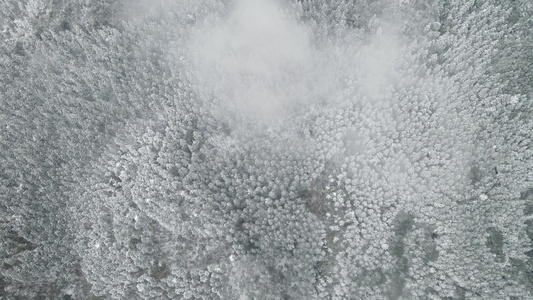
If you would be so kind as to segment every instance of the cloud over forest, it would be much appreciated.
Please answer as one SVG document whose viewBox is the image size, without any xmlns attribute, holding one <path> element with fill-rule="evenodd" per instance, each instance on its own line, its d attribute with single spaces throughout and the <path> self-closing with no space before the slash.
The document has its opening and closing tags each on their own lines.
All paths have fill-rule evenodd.
<svg viewBox="0 0 533 300">
<path fill-rule="evenodd" d="M 532 299 L 533 233 L 533 175 L 531 57 L 533 42 L 530 17 L 533 8 L 526 1 L 312 0 L 187 0 L 89 1 L 9 0 L 0 2 L 0 122 L 0 299 L 379 299 Z"/>
</svg>

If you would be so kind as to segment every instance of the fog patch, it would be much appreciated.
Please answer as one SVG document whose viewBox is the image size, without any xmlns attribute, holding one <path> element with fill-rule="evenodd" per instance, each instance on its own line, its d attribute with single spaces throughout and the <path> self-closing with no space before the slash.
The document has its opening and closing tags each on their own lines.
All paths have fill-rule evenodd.
<svg viewBox="0 0 533 300">
<path fill-rule="evenodd" d="M 378 27 L 372 41 L 360 54 L 355 62 L 355 68 L 360 67 L 358 69 L 362 76 L 361 86 L 363 95 L 370 99 L 377 99 L 385 97 L 387 91 L 394 87 L 394 84 L 398 82 L 400 75 L 396 68 L 396 63 L 399 57 L 401 50 L 401 46 L 397 39 L 398 34 L 392 24 L 383 23 L 382 26 Z"/>
<path fill-rule="evenodd" d="M 311 27 L 297 20 L 293 11 L 274 0 L 236 0 L 229 9 L 229 13 L 216 22 L 212 22 L 208 25 L 197 26 L 191 42 L 190 50 L 197 87 L 202 97 L 214 99 L 222 115 L 235 117 L 247 123 L 259 121 L 279 121 L 295 108 L 304 108 L 315 101 L 324 101 L 332 103 L 360 101 L 373 101 L 384 96 L 385 92 L 390 88 L 398 76 L 395 70 L 395 65 L 400 49 L 393 27 L 375 20 L 376 32 L 362 42 L 360 36 L 355 37 L 348 31 L 343 35 L 334 37 L 331 43 L 319 45 L 312 38 Z"/>
<path fill-rule="evenodd" d="M 191 51 L 195 68 L 197 81 L 203 93 L 211 93 L 219 102 L 220 107 L 225 113 L 235 114 L 245 118 L 264 120 L 280 117 L 291 105 L 303 101 L 303 95 L 307 94 L 309 74 L 313 71 L 317 53 L 312 48 L 309 29 L 289 17 L 278 2 L 266 0 L 239 0 L 234 3 L 230 13 L 219 22 L 206 27 L 198 28 L 191 46 Z"/>
</svg>

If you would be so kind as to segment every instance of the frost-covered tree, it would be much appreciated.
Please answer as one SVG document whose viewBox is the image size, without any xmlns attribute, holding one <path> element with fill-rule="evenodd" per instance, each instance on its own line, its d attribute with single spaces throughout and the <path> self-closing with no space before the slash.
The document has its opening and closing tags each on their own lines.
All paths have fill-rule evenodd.
<svg viewBox="0 0 533 300">
<path fill-rule="evenodd" d="M 29 0 L 0 2 L 0 150 L 0 298 L 12 299 L 531 299 L 533 295 L 533 192 L 531 55 L 533 6 L 527 1 L 415 1 L 238 0 L 234 1 L 70 1 Z"/>
</svg>

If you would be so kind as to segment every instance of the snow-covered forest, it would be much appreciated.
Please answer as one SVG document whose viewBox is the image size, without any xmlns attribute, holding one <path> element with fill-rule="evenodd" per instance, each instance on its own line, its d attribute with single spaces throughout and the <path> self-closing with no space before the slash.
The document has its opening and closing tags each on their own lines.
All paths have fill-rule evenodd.
<svg viewBox="0 0 533 300">
<path fill-rule="evenodd" d="M 0 299 L 533 299 L 533 1 L 526 0 L 0 0 Z"/>
</svg>

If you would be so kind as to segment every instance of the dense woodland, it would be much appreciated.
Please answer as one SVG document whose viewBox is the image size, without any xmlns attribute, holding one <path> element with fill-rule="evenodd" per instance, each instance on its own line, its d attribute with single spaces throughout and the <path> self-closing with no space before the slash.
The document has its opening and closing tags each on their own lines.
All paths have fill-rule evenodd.
<svg viewBox="0 0 533 300">
<path fill-rule="evenodd" d="M 529 0 L 159 0 L 1 0 L 0 13 L 0 299 L 533 299 L 533 3 Z"/>
</svg>

